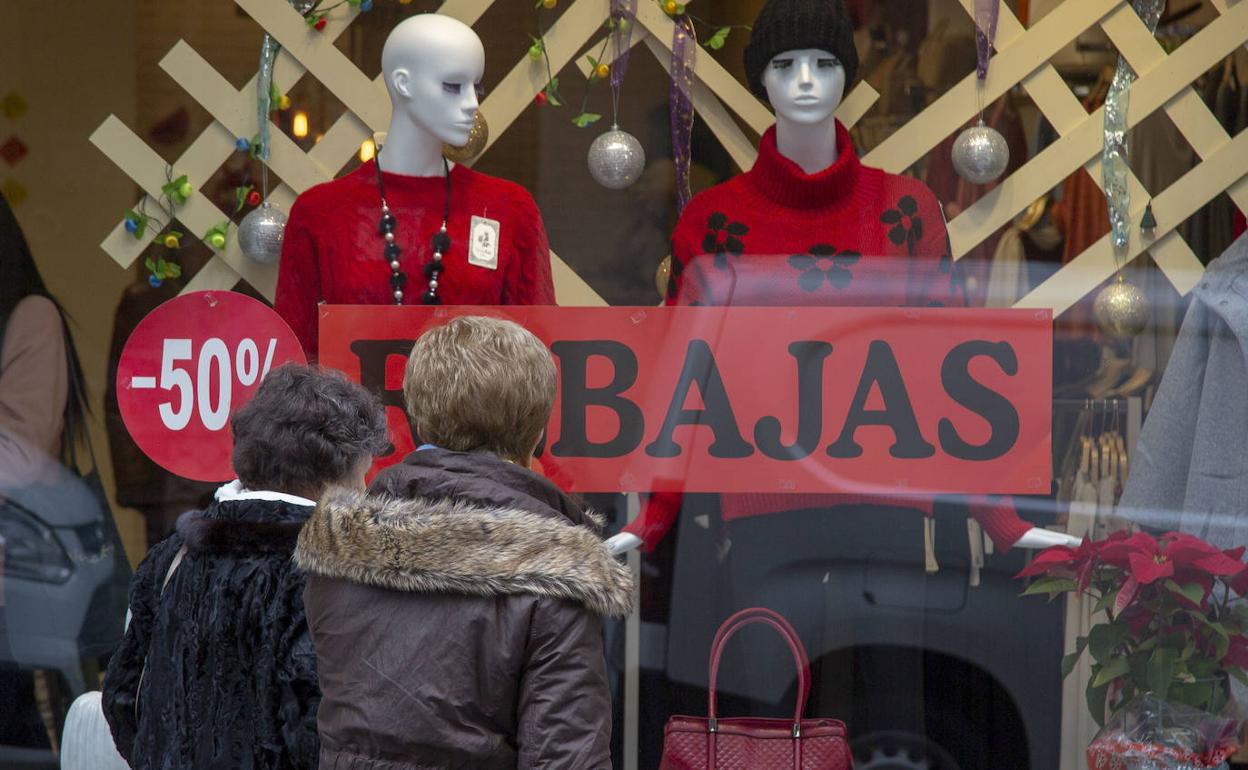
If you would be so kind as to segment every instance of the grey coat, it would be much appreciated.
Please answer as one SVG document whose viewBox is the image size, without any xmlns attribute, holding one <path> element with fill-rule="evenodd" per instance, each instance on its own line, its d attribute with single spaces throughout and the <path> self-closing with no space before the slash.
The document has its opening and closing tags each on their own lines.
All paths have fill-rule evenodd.
<svg viewBox="0 0 1248 770">
<path fill-rule="evenodd" d="M 1248 543 L 1248 236 L 1243 236 L 1209 266 L 1203 279 L 1195 289 L 1177 344 L 1143 428 L 1119 510 L 1121 514 L 1147 526 L 1190 533 L 1225 549 Z"/>
</svg>

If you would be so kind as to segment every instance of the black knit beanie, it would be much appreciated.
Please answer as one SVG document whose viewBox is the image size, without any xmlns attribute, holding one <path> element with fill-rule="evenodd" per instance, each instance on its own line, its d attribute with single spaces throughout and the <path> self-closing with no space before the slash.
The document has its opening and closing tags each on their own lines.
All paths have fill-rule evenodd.
<svg viewBox="0 0 1248 770">
<path fill-rule="evenodd" d="M 832 53 L 843 67 L 846 75 L 846 92 L 853 83 L 858 66 L 858 57 L 854 42 L 854 29 L 843 0 L 767 0 L 752 27 L 751 39 L 744 53 L 744 63 L 749 87 L 760 98 L 766 99 L 766 91 L 762 82 L 762 76 L 769 62 L 777 55 L 786 51 L 802 49 L 820 49 Z"/>
</svg>

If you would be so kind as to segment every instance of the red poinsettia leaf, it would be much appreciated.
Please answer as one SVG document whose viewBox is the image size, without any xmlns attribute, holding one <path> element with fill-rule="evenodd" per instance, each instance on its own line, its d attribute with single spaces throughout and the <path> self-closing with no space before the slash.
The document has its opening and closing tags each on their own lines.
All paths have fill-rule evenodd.
<svg viewBox="0 0 1248 770">
<path fill-rule="evenodd" d="M 1240 546 L 1235 548 L 1224 550 L 1221 552 L 1229 558 L 1242 562 L 1246 551 L 1248 551 L 1248 546 Z"/>
<path fill-rule="evenodd" d="M 1244 565 L 1241 561 L 1232 558 L 1223 553 L 1216 552 L 1196 559 L 1192 564 L 1197 568 L 1215 576 L 1223 577 L 1236 575 L 1243 569 Z"/>
<path fill-rule="evenodd" d="M 1107 540 L 1102 542 L 1098 552 L 1099 558 L 1107 564 L 1125 569 L 1130 566 L 1130 555 L 1135 554 L 1146 554 L 1151 557 L 1156 555 L 1159 550 L 1158 542 L 1149 534 L 1141 532 L 1125 538 L 1118 538 Z"/>
<path fill-rule="evenodd" d="M 1243 635 L 1238 635 L 1230 638 L 1229 643 L 1228 650 L 1221 660 L 1222 664 L 1236 667 L 1242 669 L 1248 669 L 1248 638 Z"/>
<path fill-rule="evenodd" d="M 1203 558 L 1214 556 L 1223 556 L 1216 547 L 1194 536 L 1183 533 L 1170 533 L 1162 537 L 1162 551 L 1167 559 L 1180 568 L 1192 565 Z"/>
<path fill-rule="evenodd" d="M 1131 578 L 1141 585 L 1149 585 L 1157 581 L 1174 575 L 1174 564 L 1167 559 L 1144 553 L 1135 552 L 1129 555 L 1128 558 Z"/>
<path fill-rule="evenodd" d="M 1073 561 L 1075 550 L 1066 546 L 1052 546 L 1036 556 L 1032 563 L 1017 574 L 1016 578 L 1029 577 L 1044 573 L 1055 567 L 1068 565 Z"/>
<path fill-rule="evenodd" d="M 1230 582 L 1232 590 L 1237 594 L 1241 596 L 1248 596 L 1248 565 L 1232 578 Z"/>
<path fill-rule="evenodd" d="M 1113 612 L 1114 616 L 1119 616 L 1131 603 L 1138 592 L 1140 583 L 1134 575 L 1130 575 L 1127 579 L 1118 593 L 1117 597 L 1114 602 L 1114 608 Z"/>
</svg>

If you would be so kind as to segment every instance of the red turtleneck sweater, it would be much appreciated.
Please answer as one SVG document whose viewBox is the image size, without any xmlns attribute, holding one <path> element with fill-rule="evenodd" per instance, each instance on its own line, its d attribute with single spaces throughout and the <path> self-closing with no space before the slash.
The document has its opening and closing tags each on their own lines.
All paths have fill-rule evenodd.
<svg viewBox="0 0 1248 770">
<path fill-rule="evenodd" d="M 810 175 L 777 151 L 774 126 L 762 136 L 757 162 L 749 171 L 696 195 L 682 213 L 674 234 L 668 305 L 759 306 L 965 306 L 965 294 L 952 262 L 941 205 L 921 181 L 861 165 L 846 129 L 837 122 L 838 161 L 822 172 Z M 734 494 L 721 498 L 725 520 L 804 508 L 854 504 L 902 505 L 932 515 L 932 497 L 843 495 Z M 1007 549 L 1030 528 L 1007 501 L 972 503 L 971 510 L 997 545 Z M 664 494 L 651 497 L 641 516 L 625 529 L 652 548 L 670 529 L 680 508 L 680 494 Z"/>
<path fill-rule="evenodd" d="M 384 240 L 379 230 L 381 206 L 374 161 L 369 161 L 347 176 L 310 188 L 298 197 L 291 211 L 283 245 L 274 309 L 292 326 L 310 359 L 317 355 L 317 304 L 393 304 L 389 262 L 383 255 Z M 512 304 L 555 304 L 548 245 L 540 214 L 530 194 L 519 185 L 456 165 L 451 172 L 451 198 L 448 231 L 451 241 L 438 291 L 443 304 L 501 305 Z M 446 178 L 383 174 L 388 204 L 397 221 L 396 242 L 403 250 L 399 261 L 408 277 L 403 304 L 419 304 L 429 282 L 422 271 L 432 258 L 431 238 L 441 224 L 446 198 Z M 499 222 L 499 244 L 496 270 L 469 263 L 467 244 L 473 215 Z"/>
</svg>

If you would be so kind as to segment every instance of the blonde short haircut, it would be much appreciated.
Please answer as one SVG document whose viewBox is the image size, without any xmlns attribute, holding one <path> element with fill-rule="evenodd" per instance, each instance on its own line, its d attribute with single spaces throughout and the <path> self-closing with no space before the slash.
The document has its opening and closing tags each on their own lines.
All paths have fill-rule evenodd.
<svg viewBox="0 0 1248 770">
<path fill-rule="evenodd" d="M 536 336 L 514 322 L 479 316 L 464 316 L 424 333 L 417 341 L 407 362 L 403 387 L 408 410 L 423 441 L 445 449 L 457 451 L 488 451 L 510 460 L 526 460 L 550 419 L 556 392 L 556 369 L 550 352 Z"/>
</svg>

